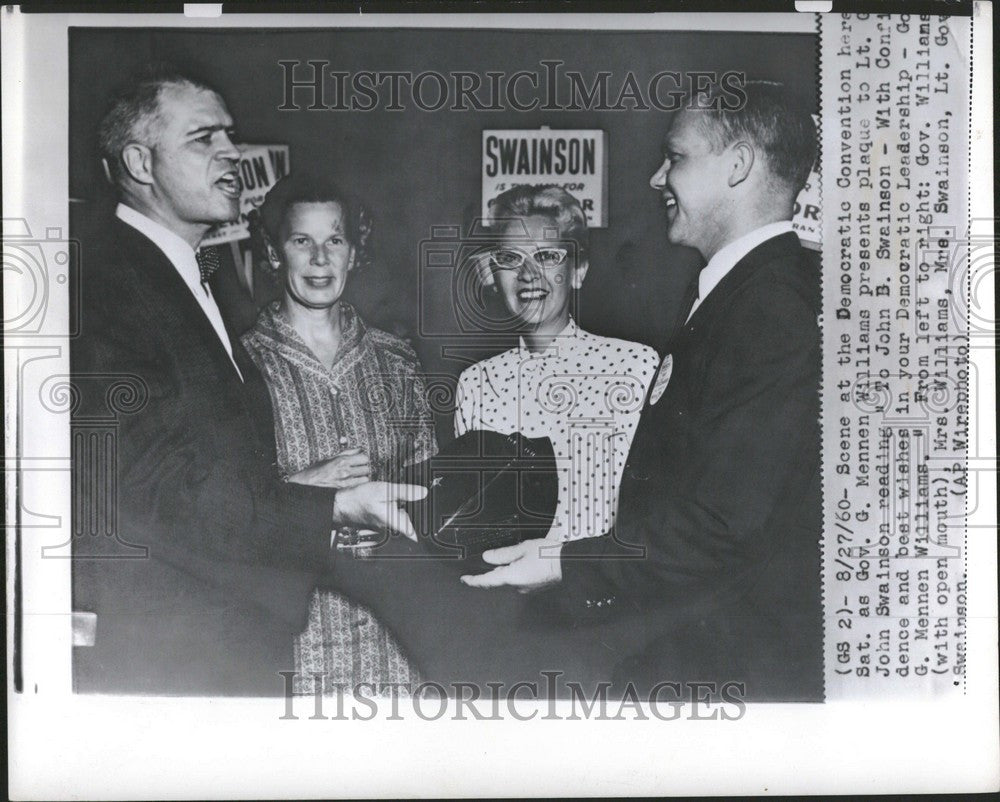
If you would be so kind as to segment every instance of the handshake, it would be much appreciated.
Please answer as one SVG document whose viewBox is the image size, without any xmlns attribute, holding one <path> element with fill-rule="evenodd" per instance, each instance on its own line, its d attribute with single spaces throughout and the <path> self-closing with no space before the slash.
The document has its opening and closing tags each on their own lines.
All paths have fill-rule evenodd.
<svg viewBox="0 0 1000 802">
<path fill-rule="evenodd" d="M 354 528 L 395 531 L 416 542 L 417 535 L 409 516 L 399 504 L 422 500 L 427 494 L 427 488 L 417 485 L 371 481 L 369 457 L 361 448 L 349 448 L 328 460 L 313 465 L 289 476 L 288 481 L 308 485 L 335 488 L 337 492 L 333 509 L 333 524 L 338 527 L 346 526 Z"/>
</svg>

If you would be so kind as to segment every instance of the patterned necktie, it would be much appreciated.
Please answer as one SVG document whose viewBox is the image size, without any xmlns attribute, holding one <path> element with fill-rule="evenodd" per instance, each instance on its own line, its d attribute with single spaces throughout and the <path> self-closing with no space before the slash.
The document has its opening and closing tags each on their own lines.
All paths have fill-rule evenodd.
<svg viewBox="0 0 1000 802">
<path fill-rule="evenodd" d="M 220 255 L 215 247 L 206 247 L 196 251 L 196 258 L 199 269 L 201 283 L 208 292 L 208 282 L 211 277 L 221 265 Z"/>
</svg>

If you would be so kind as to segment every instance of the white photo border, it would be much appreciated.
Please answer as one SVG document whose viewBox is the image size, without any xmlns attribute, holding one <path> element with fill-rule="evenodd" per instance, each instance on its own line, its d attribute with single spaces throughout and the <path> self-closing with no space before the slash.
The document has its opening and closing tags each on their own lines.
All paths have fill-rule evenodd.
<svg viewBox="0 0 1000 802">
<path fill-rule="evenodd" d="M 377 718 L 366 722 L 309 719 L 285 720 L 282 700 L 81 697 L 70 693 L 70 562 L 62 560 L 24 561 L 23 693 L 13 692 L 11 605 L 7 621 L 10 794 L 12 798 L 164 798 L 590 795 L 885 793 L 991 790 L 998 785 L 996 541 L 970 566 L 969 673 L 966 696 L 953 701 L 897 701 L 808 705 L 751 705 L 739 721 L 545 721 L 545 703 L 533 722 Z M 4 216 L 22 218 L 41 228 L 68 232 L 68 28 L 73 27 L 205 27 L 222 28 L 397 27 L 816 31 L 811 14 L 503 15 L 237 15 L 189 19 L 178 15 L 26 14 L 3 8 Z M 69 522 L 68 422 L 19 404 L 16 381 L 36 353 L 25 348 L 5 349 L 7 446 L 30 437 L 38 459 L 50 460 L 41 485 L 31 486 L 41 473 L 6 474 L 8 517 L 18 499 Z M 992 6 L 976 2 L 974 19 L 971 219 L 987 221 L 992 237 Z M 995 389 L 980 400 L 979 442 L 995 446 Z M 996 527 L 995 487 L 969 515 L 970 526 Z M 973 353 L 980 375 L 995 376 L 993 349 Z M 13 593 L 11 537 L 7 537 L 8 601 Z M 68 373 L 68 348 L 51 365 Z M 979 296 L 992 304 L 992 273 Z M 59 341 L 42 338 L 30 348 L 58 347 Z"/>
</svg>

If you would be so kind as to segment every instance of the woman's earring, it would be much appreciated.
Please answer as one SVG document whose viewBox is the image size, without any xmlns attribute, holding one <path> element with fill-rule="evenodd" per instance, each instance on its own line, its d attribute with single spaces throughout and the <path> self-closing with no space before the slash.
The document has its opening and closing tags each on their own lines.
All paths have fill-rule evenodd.
<svg viewBox="0 0 1000 802">
<path fill-rule="evenodd" d="M 282 264 L 276 249 L 268 242 L 265 242 L 265 248 L 267 257 L 267 261 L 272 271 L 276 273 L 281 270 Z"/>
</svg>

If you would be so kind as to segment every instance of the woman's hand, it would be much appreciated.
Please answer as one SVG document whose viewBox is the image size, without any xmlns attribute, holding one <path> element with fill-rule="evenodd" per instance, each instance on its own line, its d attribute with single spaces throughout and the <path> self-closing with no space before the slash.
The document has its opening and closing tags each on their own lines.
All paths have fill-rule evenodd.
<svg viewBox="0 0 1000 802">
<path fill-rule="evenodd" d="M 309 485 L 329 487 L 341 490 L 358 486 L 370 480 L 370 464 L 368 456 L 359 446 L 343 451 L 331 459 L 310 466 L 288 477 L 288 481 Z"/>
</svg>

